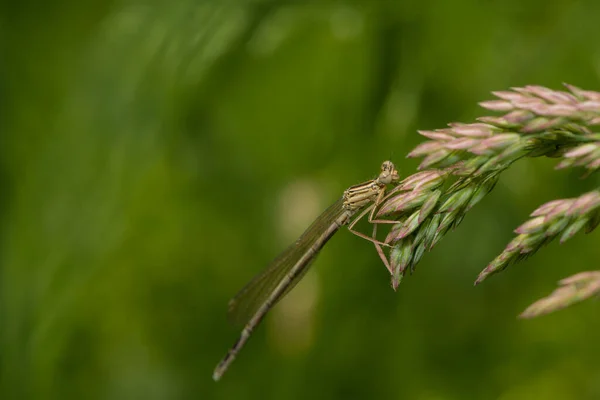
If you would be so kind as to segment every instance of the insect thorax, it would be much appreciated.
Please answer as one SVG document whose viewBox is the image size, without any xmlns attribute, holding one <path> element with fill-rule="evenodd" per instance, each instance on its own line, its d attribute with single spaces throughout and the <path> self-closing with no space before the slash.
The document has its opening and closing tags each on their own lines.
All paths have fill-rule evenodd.
<svg viewBox="0 0 600 400">
<path fill-rule="evenodd" d="M 362 208 L 369 203 L 375 200 L 381 191 L 385 186 L 375 181 L 370 181 L 365 183 L 351 187 L 344 191 L 344 198 L 343 207 L 347 210 L 354 211 Z"/>
</svg>

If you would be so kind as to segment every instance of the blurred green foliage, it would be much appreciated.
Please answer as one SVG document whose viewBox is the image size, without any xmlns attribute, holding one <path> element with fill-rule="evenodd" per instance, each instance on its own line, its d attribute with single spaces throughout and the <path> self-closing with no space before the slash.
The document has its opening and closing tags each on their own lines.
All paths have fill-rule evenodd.
<svg viewBox="0 0 600 400">
<path fill-rule="evenodd" d="M 534 300 L 550 291 L 559 279 L 579 271 L 598 268 L 597 235 L 580 236 L 560 248 L 557 244 L 475 289 L 471 285 L 480 270 L 502 250 L 516 228 L 536 206 L 551 199 L 577 195 L 594 184 L 578 178 L 578 171 L 555 172 L 553 160 L 527 160 L 509 169 L 493 193 L 420 264 L 416 274 L 392 292 L 386 272 L 370 244 L 342 231 L 331 241 L 303 283 L 266 320 L 220 383 L 211 382 L 212 368 L 239 334 L 225 319 L 227 300 L 348 186 L 376 176 L 381 161 L 390 158 L 408 175 L 417 164 L 403 157 L 420 139 L 415 130 L 439 128 L 452 121 L 470 122 L 482 112 L 475 103 L 490 98 L 489 91 L 534 83 L 556 88 L 564 81 L 598 91 L 600 50 L 597 34 L 598 2 L 445 1 L 257 2 L 77 1 L 2 2 L 0 13 L 0 172 L 2 225 L 0 271 L 0 399 L 378 399 L 600 399 L 600 322 L 594 301 L 532 322 L 517 320 L 515 316 Z"/>
</svg>

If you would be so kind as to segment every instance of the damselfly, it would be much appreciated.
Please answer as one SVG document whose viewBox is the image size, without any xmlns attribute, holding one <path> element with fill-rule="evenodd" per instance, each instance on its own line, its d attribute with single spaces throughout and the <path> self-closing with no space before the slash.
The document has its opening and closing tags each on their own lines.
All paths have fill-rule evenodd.
<svg viewBox="0 0 600 400">
<path fill-rule="evenodd" d="M 342 226 L 347 225 L 351 232 L 375 243 L 381 257 L 382 253 L 379 246 L 383 244 L 375 239 L 353 229 L 357 222 L 369 212 L 369 221 L 376 223 L 373 217 L 378 206 L 384 197 L 387 185 L 395 183 L 399 180 L 399 175 L 393 163 L 386 160 L 382 165 L 380 174 L 376 179 L 348 188 L 340 199 L 322 213 L 302 235 L 299 239 L 273 260 L 269 266 L 242 289 L 229 303 L 228 314 L 234 323 L 245 325 L 239 338 L 214 370 L 213 379 L 218 381 L 245 344 L 253 331 L 272 307 L 298 283 L 325 244 Z M 354 219 L 353 218 L 360 210 L 364 210 Z M 387 261 L 382 258 L 389 269 Z"/>
</svg>

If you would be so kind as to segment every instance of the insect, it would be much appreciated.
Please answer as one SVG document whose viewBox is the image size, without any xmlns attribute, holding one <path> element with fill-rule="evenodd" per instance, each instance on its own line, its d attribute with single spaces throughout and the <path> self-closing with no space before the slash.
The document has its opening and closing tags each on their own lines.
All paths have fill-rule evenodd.
<svg viewBox="0 0 600 400">
<path fill-rule="evenodd" d="M 379 246 L 383 244 L 375 239 L 353 229 L 357 222 L 369 212 L 369 221 L 376 223 L 373 219 L 375 211 L 385 195 L 387 185 L 398 182 L 400 175 L 391 161 L 384 161 L 378 178 L 345 189 L 342 197 L 322 213 L 298 239 L 270 263 L 268 267 L 245 286 L 229 303 L 228 314 L 235 323 L 245 324 L 239 338 L 214 370 L 213 379 L 218 381 L 246 343 L 254 330 L 273 306 L 299 282 L 326 243 L 342 226 L 348 225 L 348 229 L 353 233 L 375 243 L 378 251 L 387 268 L 391 269 Z M 362 210 L 359 216 L 354 216 Z"/>
</svg>

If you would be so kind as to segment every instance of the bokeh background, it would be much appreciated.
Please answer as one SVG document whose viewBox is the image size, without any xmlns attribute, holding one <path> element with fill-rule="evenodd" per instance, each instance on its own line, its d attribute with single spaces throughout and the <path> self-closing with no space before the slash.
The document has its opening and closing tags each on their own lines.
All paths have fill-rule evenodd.
<svg viewBox="0 0 600 400">
<path fill-rule="evenodd" d="M 212 370 L 240 332 L 226 320 L 227 300 L 286 246 L 348 186 L 376 177 L 381 161 L 391 158 L 407 176 L 419 162 L 404 157 L 421 139 L 415 130 L 440 128 L 452 121 L 471 122 L 483 113 L 476 102 L 492 98 L 489 92 L 532 83 L 558 89 L 563 81 L 594 91 L 600 88 L 599 2 L 434 0 L 414 1 L 258 2 L 24 0 L 0 5 L 0 216 L 0 398 L 5 399 L 558 399 L 600 399 L 600 304 L 594 301 L 529 322 L 515 318 L 528 304 L 550 292 L 559 278 L 599 267 L 598 234 L 580 235 L 562 246 L 552 244 L 537 255 L 476 287 L 471 286 L 479 271 L 503 249 L 517 227 L 539 204 L 557 198 L 574 196 L 595 187 L 597 179 L 579 180 L 580 170 L 554 171 L 555 160 L 524 160 L 506 172 L 496 189 L 423 261 L 394 294 L 388 277 L 371 244 L 343 230 L 330 242 L 302 283 L 269 315 L 220 383 L 211 381 Z"/>
</svg>

